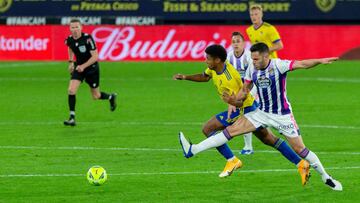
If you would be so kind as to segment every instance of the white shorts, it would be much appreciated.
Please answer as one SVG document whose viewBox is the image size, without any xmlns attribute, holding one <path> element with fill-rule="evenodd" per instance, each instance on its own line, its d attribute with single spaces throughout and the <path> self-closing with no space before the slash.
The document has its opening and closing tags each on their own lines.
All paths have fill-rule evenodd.
<svg viewBox="0 0 360 203">
<path fill-rule="evenodd" d="M 278 130 L 278 132 L 288 137 L 296 137 L 300 135 L 299 127 L 298 126 L 296 122 L 292 113 L 284 115 L 281 115 L 269 113 L 264 112 L 259 109 L 255 109 L 257 110 L 248 113 L 244 115 L 256 128 L 263 127 L 272 127 Z"/>
</svg>

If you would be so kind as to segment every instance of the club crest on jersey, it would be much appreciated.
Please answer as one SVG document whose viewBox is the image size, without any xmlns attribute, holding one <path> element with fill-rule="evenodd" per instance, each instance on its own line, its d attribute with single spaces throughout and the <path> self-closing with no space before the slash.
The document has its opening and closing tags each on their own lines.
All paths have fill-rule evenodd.
<svg viewBox="0 0 360 203">
<path fill-rule="evenodd" d="M 82 45 L 83 46 L 79 46 L 79 50 L 81 53 L 85 53 L 86 51 L 86 46 Z"/>
<path fill-rule="evenodd" d="M 256 82 L 256 86 L 258 86 L 260 88 L 269 88 L 267 87 L 271 86 L 272 83 L 270 79 L 265 77 L 266 76 L 261 76 Z"/>
<path fill-rule="evenodd" d="M 269 73 L 269 75 L 274 75 L 274 70 L 271 66 L 268 71 Z"/>
</svg>

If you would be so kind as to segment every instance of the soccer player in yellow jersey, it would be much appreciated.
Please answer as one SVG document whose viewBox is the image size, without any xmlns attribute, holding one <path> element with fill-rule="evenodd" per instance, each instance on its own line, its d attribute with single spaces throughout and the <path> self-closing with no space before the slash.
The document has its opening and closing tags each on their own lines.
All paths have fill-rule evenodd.
<svg viewBox="0 0 360 203">
<path fill-rule="evenodd" d="M 246 29 L 246 32 L 250 40 L 251 44 L 255 44 L 261 42 L 265 43 L 269 47 L 270 51 L 270 58 L 278 58 L 277 52 L 276 51 L 283 49 L 283 44 L 281 40 L 280 36 L 276 28 L 272 25 L 263 21 L 262 19 L 263 17 L 263 13 L 261 5 L 257 4 L 254 4 L 250 6 L 250 16 L 252 23 L 252 25 Z"/>
<path fill-rule="evenodd" d="M 206 62 L 208 67 L 204 73 L 191 75 L 176 74 L 173 78 L 176 80 L 188 80 L 198 82 L 208 82 L 211 78 L 221 98 L 224 93 L 236 95 L 239 92 L 243 85 L 240 75 L 232 65 L 226 60 L 227 54 L 225 48 L 219 45 L 211 45 L 205 49 L 206 57 Z M 228 110 L 220 113 L 210 119 L 203 127 L 203 132 L 208 138 L 220 130 L 222 130 L 231 125 L 244 114 L 255 111 L 258 105 L 249 93 L 242 106 L 238 108 L 229 105 L 229 109 L 231 109 L 230 116 L 228 116 Z M 303 184 L 306 184 L 309 173 L 309 164 L 305 161 L 300 159 L 292 149 L 281 139 L 274 136 L 270 131 L 265 128 L 259 128 L 254 133 L 263 143 L 273 147 L 282 153 L 288 160 L 296 165 L 301 169 L 300 173 L 302 177 Z M 224 169 L 220 174 L 219 177 L 226 177 L 231 175 L 233 171 L 241 167 L 242 163 L 233 153 L 227 144 L 216 147 L 216 149 L 228 160 Z M 192 156 L 191 149 L 184 152 L 185 157 L 188 158 Z"/>
<path fill-rule="evenodd" d="M 243 85 L 240 75 L 232 65 L 227 61 L 224 64 L 224 65 L 220 71 L 217 71 L 208 67 L 203 74 L 204 76 L 212 79 L 214 84 L 217 89 L 218 93 L 221 98 L 224 93 L 232 94 L 236 94 L 240 90 Z M 244 103 L 243 107 L 253 106 L 254 100 L 253 96 L 249 94 L 247 98 Z"/>
</svg>

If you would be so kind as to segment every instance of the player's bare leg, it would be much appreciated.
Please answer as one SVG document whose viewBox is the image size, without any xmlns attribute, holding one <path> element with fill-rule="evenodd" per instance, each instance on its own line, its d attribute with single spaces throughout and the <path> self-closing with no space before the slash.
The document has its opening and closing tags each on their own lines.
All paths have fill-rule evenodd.
<svg viewBox="0 0 360 203">
<path fill-rule="evenodd" d="M 115 93 L 109 94 L 104 92 L 100 92 L 100 91 L 99 87 L 95 88 L 90 88 L 91 93 L 94 100 L 99 100 L 97 99 L 104 100 L 109 100 L 110 106 L 110 110 L 113 111 L 115 110 L 117 106 L 116 101 L 117 94 Z"/>
<path fill-rule="evenodd" d="M 93 99 L 96 100 L 100 99 L 101 95 L 99 88 L 90 88 L 90 91 Z"/>
<path fill-rule="evenodd" d="M 215 116 L 214 116 L 204 124 L 202 130 L 203 134 L 207 137 L 211 136 L 213 133 L 221 130 L 225 129 L 225 126 L 217 120 Z"/>
<path fill-rule="evenodd" d="M 182 146 L 183 151 L 186 158 L 189 158 L 196 154 L 211 148 L 218 147 L 226 143 L 235 136 L 254 131 L 256 129 L 246 118 L 242 116 L 232 125 L 227 127 L 226 129 L 214 135 L 209 137 L 198 144 L 191 144 L 185 137 L 182 132 L 180 132 L 179 137 L 180 143 Z"/>
<path fill-rule="evenodd" d="M 315 153 L 306 148 L 304 144 L 301 136 L 300 135 L 296 137 L 287 137 L 287 139 L 289 143 L 292 147 L 299 155 L 301 157 L 308 161 L 313 168 L 321 175 L 323 182 L 333 190 L 342 191 L 342 186 L 340 182 L 334 179 L 328 174 L 327 173 L 320 160 Z"/>
<path fill-rule="evenodd" d="M 219 177 L 227 177 L 231 175 L 235 170 L 240 168 L 242 167 L 242 163 L 233 153 L 227 144 L 222 145 L 216 148 L 223 156 L 227 161 L 227 162 L 223 170 L 219 175 Z M 217 132 L 221 130 L 225 129 L 225 126 L 214 116 L 204 124 L 202 131 L 205 135 L 207 137 L 214 135 Z"/>
<path fill-rule="evenodd" d="M 229 133 L 231 137 L 236 137 L 234 136 L 240 135 L 251 132 L 255 131 L 256 129 L 254 126 L 246 117 L 243 116 L 238 119 L 237 119 L 233 125 L 227 127 L 226 129 Z"/>
<path fill-rule="evenodd" d="M 76 80 L 72 79 L 71 81 L 70 79 L 68 90 L 68 103 L 70 112 L 70 116 L 68 120 L 64 121 L 64 125 L 70 126 L 74 126 L 76 125 L 75 118 L 75 110 L 76 98 L 76 94 L 81 83 L 81 81 L 80 80 Z"/>
</svg>

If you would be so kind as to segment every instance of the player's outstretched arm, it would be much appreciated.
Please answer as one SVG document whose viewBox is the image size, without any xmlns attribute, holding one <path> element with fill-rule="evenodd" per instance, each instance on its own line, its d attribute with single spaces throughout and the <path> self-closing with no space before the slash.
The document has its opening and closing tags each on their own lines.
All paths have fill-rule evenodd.
<svg viewBox="0 0 360 203">
<path fill-rule="evenodd" d="M 307 69 L 312 68 L 320 64 L 329 64 L 339 59 L 338 57 L 329 57 L 331 58 L 327 58 L 311 59 L 295 61 L 293 65 L 293 70 L 300 69 Z"/>
<path fill-rule="evenodd" d="M 211 77 L 205 74 L 201 74 L 187 75 L 181 74 L 177 74 L 173 76 L 173 79 L 176 80 L 187 80 L 197 82 L 208 82 L 211 78 Z"/>
<path fill-rule="evenodd" d="M 237 102 L 238 101 L 241 101 L 241 107 L 242 105 L 242 104 L 245 100 L 247 97 L 247 96 L 250 92 L 252 88 L 253 84 L 254 83 L 245 81 L 242 88 L 238 93 L 236 97 Z"/>
<path fill-rule="evenodd" d="M 283 49 L 284 46 L 283 45 L 282 41 L 280 40 L 278 41 L 274 43 L 273 43 L 271 47 L 269 47 L 269 51 L 271 52 L 275 51 L 279 51 L 279 50 Z"/>
</svg>

